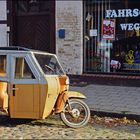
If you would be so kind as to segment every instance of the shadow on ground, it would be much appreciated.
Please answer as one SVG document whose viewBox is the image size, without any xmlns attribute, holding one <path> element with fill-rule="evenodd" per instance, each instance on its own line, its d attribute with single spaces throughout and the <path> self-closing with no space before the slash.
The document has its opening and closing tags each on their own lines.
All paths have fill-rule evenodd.
<svg viewBox="0 0 140 140">
<path fill-rule="evenodd" d="M 60 121 L 60 119 L 58 115 L 48 117 L 47 119 L 39 119 L 41 120 L 37 119 L 17 119 L 9 118 L 9 116 L 4 115 L 0 115 L 0 126 L 4 126 L 7 127 L 5 126 L 16 127 L 18 125 L 22 125 L 24 124 L 34 126 L 34 125 L 41 126 L 46 126 L 44 125 L 51 127 L 57 127 L 55 126 L 60 127 L 68 127 L 64 125 L 62 121 Z"/>
</svg>

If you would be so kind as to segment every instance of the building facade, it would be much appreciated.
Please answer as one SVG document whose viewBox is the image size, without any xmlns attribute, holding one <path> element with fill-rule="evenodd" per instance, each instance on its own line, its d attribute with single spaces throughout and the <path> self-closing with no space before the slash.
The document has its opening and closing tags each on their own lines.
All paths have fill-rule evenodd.
<svg viewBox="0 0 140 140">
<path fill-rule="evenodd" d="M 81 1 L 56 1 L 56 53 L 58 56 L 63 66 L 65 71 L 69 74 L 82 74 L 83 72 L 83 2 Z M 61 38 L 61 33 L 64 33 L 64 36 L 62 37 Z"/>
<path fill-rule="evenodd" d="M 64 66 L 70 74 L 96 73 L 112 74 L 131 75 L 139 75 L 140 69 L 140 17 L 140 2 L 137 0 L 88 0 L 84 1 L 68 1 L 64 2 L 59 0 L 56 5 L 56 21 L 57 19 L 56 26 L 57 31 L 63 27 L 66 33 L 64 38 L 60 38 L 58 37 L 56 42 L 57 53 L 64 65 Z M 74 24 L 73 26 L 70 24 Z"/>
<path fill-rule="evenodd" d="M 137 0 L 93 0 L 65 1 L 44 1 L 38 0 L 10 1 L 0 1 L 0 46 L 14 45 L 18 45 L 35 49 L 37 49 L 49 52 L 56 53 L 60 60 L 65 71 L 69 74 L 79 75 L 86 73 L 118 74 L 125 75 L 125 74 L 132 75 L 139 75 L 140 69 L 140 7 L 140 2 Z"/>
<path fill-rule="evenodd" d="M 9 30 L 7 24 L 7 6 L 6 1 L 0 1 L 0 46 L 7 46 L 9 44 L 9 40 L 8 31 Z"/>
</svg>

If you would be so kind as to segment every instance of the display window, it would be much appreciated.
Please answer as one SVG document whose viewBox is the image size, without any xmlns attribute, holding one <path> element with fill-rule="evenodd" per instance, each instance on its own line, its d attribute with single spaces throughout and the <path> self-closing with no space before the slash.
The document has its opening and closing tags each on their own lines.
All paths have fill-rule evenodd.
<svg viewBox="0 0 140 140">
<path fill-rule="evenodd" d="M 84 2 L 84 72 L 94 72 L 117 73 L 140 74 L 140 4 L 139 0 L 88 0 Z"/>
</svg>

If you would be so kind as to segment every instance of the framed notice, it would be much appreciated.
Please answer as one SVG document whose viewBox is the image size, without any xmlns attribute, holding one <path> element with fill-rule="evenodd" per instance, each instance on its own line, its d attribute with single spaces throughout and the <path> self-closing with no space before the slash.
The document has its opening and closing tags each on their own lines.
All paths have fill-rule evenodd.
<svg viewBox="0 0 140 140">
<path fill-rule="evenodd" d="M 114 40 L 115 38 L 115 19 L 104 19 L 102 23 L 102 39 L 110 40 Z"/>
</svg>

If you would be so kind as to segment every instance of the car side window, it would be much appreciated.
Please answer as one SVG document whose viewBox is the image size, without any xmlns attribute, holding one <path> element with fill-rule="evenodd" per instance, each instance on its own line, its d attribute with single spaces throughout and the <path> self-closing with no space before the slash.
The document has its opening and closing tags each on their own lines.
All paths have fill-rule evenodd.
<svg viewBox="0 0 140 140">
<path fill-rule="evenodd" d="M 6 68 L 7 62 L 6 55 L 0 55 L 0 77 L 6 77 Z"/>
<path fill-rule="evenodd" d="M 25 59 L 21 57 L 20 58 L 16 58 L 15 61 L 15 79 L 35 79 L 35 77 L 32 72 Z"/>
</svg>

